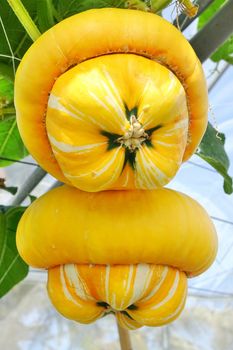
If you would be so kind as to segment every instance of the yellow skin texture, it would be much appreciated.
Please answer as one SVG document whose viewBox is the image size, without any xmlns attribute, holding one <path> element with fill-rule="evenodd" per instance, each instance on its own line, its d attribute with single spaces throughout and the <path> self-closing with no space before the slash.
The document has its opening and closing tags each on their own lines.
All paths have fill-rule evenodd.
<svg viewBox="0 0 233 350">
<path fill-rule="evenodd" d="M 17 246 L 20 254 L 27 263 L 36 267 L 47 268 L 63 264 L 75 263 L 80 264 L 128 264 L 147 263 L 167 265 L 176 267 L 190 275 L 196 275 L 207 269 L 215 258 L 217 247 L 217 239 L 215 229 L 207 213 L 198 203 L 189 197 L 178 192 L 166 189 L 162 189 L 151 191 L 105 191 L 97 193 L 87 193 L 68 186 L 62 186 L 47 193 L 35 201 L 25 212 L 20 221 L 17 231 Z"/>
<path fill-rule="evenodd" d="M 188 159 L 193 153 L 198 145 L 206 129 L 208 104 L 206 84 L 201 66 L 192 48 L 180 32 L 165 20 L 156 15 L 133 10 L 111 9 L 99 9 L 84 12 L 68 18 L 52 28 L 38 39 L 25 55 L 17 71 L 15 85 L 15 102 L 17 113 L 17 120 L 22 137 L 28 149 L 42 167 L 63 182 L 75 184 L 79 187 L 88 191 L 95 191 L 108 188 L 154 188 L 167 182 L 176 172 L 181 161 Z M 93 65 L 98 64 L 97 75 L 101 73 L 101 61 L 106 62 L 107 71 L 111 69 L 111 74 L 116 77 L 120 99 L 128 99 L 128 104 L 132 103 L 131 94 L 135 97 L 138 93 L 136 88 L 142 91 L 143 82 L 139 83 L 135 77 L 138 72 L 137 65 L 146 66 L 139 70 L 145 82 L 151 68 L 152 86 L 157 84 L 161 74 L 153 64 L 148 67 L 148 59 L 153 63 L 157 62 L 174 73 L 182 84 L 186 94 L 186 102 L 189 113 L 189 126 L 188 134 L 184 127 L 182 135 L 174 135 L 175 144 L 180 137 L 181 145 L 179 151 L 175 145 L 174 157 L 172 151 L 165 151 L 165 146 L 161 147 L 161 160 L 155 160 L 155 156 L 147 146 L 147 162 L 154 164 L 166 174 L 162 177 L 151 173 L 146 167 L 150 178 L 146 184 L 139 180 L 145 170 L 136 170 L 136 175 L 132 174 L 132 170 L 126 165 L 124 174 L 120 175 L 124 156 L 122 147 L 118 152 L 114 175 L 110 170 L 100 177 L 95 174 L 97 170 L 105 165 L 114 154 L 116 148 L 110 151 L 106 150 L 106 144 L 98 147 L 96 158 L 100 162 L 94 161 L 94 154 L 89 155 L 93 162 L 94 174 L 90 175 L 90 170 L 85 167 L 86 158 L 83 152 L 71 152 L 70 158 L 80 158 L 75 166 L 66 160 L 67 154 L 58 153 L 55 144 L 52 149 L 48 136 L 48 132 L 56 135 L 61 142 L 76 146 L 90 143 L 90 136 L 97 139 L 97 128 L 94 132 L 87 114 L 95 111 L 94 119 L 100 122 L 101 116 L 97 113 L 101 108 L 95 100 L 83 92 L 84 86 L 88 79 L 88 75 L 93 77 Z M 85 127 L 83 122 L 82 139 L 70 139 L 69 132 L 65 135 L 57 134 L 55 125 L 51 126 L 51 120 L 55 111 L 47 107 L 49 97 L 55 82 L 59 85 L 59 78 L 67 80 L 64 73 L 71 67 L 69 77 L 76 64 L 80 75 L 82 69 L 87 70 L 81 87 L 84 100 L 75 106 L 83 110 L 89 128 L 84 141 Z M 96 95 L 98 100 L 103 102 L 103 83 L 109 84 L 109 79 L 103 78 L 96 87 L 97 78 L 89 80 L 91 90 Z M 148 58 L 133 63 L 134 70 L 129 74 L 125 61 L 137 59 L 128 57 L 129 53 Z M 149 111 L 159 109 L 160 98 L 151 99 L 151 92 L 144 98 L 150 100 L 150 104 L 147 117 L 150 118 Z M 160 116 L 152 115 L 153 122 L 162 117 L 164 113 L 175 122 L 175 117 L 170 110 L 164 107 Z M 60 112 L 56 118 L 58 124 L 63 126 L 68 120 L 67 116 Z M 180 97 L 182 106 L 184 102 L 180 93 L 173 93 L 175 108 Z M 108 103 L 111 107 L 111 122 L 116 125 L 116 113 L 113 109 L 113 105 Z M 185 112 L 183 107 L 178 112 L 177 119 L 183 119 Z M 128 124 L 121 121 L 121 132 Z M 88 102 L 93 103 L 92 111 L 88 110 Z M 71 90 L 71 98 L 80 92 Z M 163 129 L 155 131 L 155 142 L 158 135 Z M 73 80 L 69 78 L 69 84 L 76 86 Z M 129 85 L 131 86 L 130 94 L 126 92 Z M 125 84 L 122 76 L 121 71 L 125 74 Z M 108 117 L 106 110 L 102 118 Z M 122 65 L 118 62 L 122 55 Z M 142 164 L 144 160 L 139 160 L 137 164 Z M 90 58 L 100 56 L 99 60 Z M 160 96 L 164 97 L 166 88 Z M 69 121 L 70 129 L 74 123 Z M 106 142 L 106 138 L 102 137 L 101 141 Z M 171 84 L 169 80 L 163 86 Z M 114 54 L 122 54 L 116 58 Z M 80 63 L 87 60 L 91 62 Z M 139 106 L 142 110 L 143 103 Z M 112 59 L 113 68 L 110 63 Z M 69 173 L 64 175 L 63 171 Z"/>
<path fill-rule="evenodd" d="M 110 312 L 113 312 L 121 326 L 128 329 L 133 329 L 138 328 L 144 325 L 149 326 L 159 326 L 169 323 L 178 317 L 184 307 L 187 293 L 187 278 L 185 273 L 173 268 L 157 265 L 142 264 L 136 265 L 79 265 L 69 264 L 49 269 L 48 274 L 48 293 L 53 304 L 58 311 L 66 317 L 82 323 L 90 323 Z"/>
<path fill-rule="evenodd" d="M 32 266 L 48 269 L 48 289 L 51 300 L 55 307 L 65 316 L 83 323 L 89 323 L 111 311 L 115 313 L 119 323 L 124 327 L 131 329 L 144 325 L 156 326 L 168 323 L 175 319 L 184 307 L 187 290 L 187 277 L 198 275 L 209 267 L 215 258 L 217 249 L 217 238 L 214 226 L 204 209 L 195 201 L 183 194 L 167 189 L 162 189 L 151 191 L 136 190 L 132 191 L 105 191 L 97 193 L 83 192 L 69 186 L 63 186 L 48 192 L 37 200 L 26 210 L 19 223 L 16 238 L 18 251 L 24 260 Z"/>
<path fill-rule="evenodd" d="M 133 188 L 151 189 L 165 185 L 173 178 L 182 162 L 183 155 L 187 144 L 188 130 L 188 112 L 186 102 L 185 92 L 181 84 L 172 72 L 155 62 L 140 56 L 124 54 L 104 56 L 81 63 L 64 74 L 56 81 L 50 95 L 46 119 L 46 128 L 53 152 L 63 173 L 72 185 L 83 190 L 94 192 L 111 188 L 135 189 Z M 125 103 L 130 111 L 137 107 L 137 119 L 149 139 L 149 147 L 144 141 L 133 151 L 129 151 L 130 157 L 135 151 L 135 161 L 133 165 L 127 161 L 126 147 L 118 140 L 130 130 L 130 121 L 125 110 Z M 110 142 L 103 132 L 107 132 L 111 135 L 116 135 L 115 140 Z M 135 143 L 140 138 L 134 137 Z M 108 150 L 109 145 L 114 147 Z M 153 128 L 159 128 L 152 132 Z"/>
<path fill-rule="evenodd" d="M 22 217 L 18 226 L 16 240 L 19 253 L 28 264 L 36 267 L 48 269 L 48 290 L 52 303 L 64 316 L 83 323 L 89 323 L 111 311 L 115 313 L 119 323 L 124 327 L 131 329 L 137 328 L 143 325 L 154 326 L 166 324 L 177 318 L 184 306 L 187 292 L 187 277 L 198 275 L 209 267 L 215 258 L 217 249 L 217 238 L 214 226 L 204 209 L 195 201 L 183 194 L 167 189 L 162 189 L 151 191 L 136 190 L 132 191 L 105 191 L 97 193 L 86 193 L 69 186 L 63 186 L 50 191 L 32 203 Z"/>
</svg>

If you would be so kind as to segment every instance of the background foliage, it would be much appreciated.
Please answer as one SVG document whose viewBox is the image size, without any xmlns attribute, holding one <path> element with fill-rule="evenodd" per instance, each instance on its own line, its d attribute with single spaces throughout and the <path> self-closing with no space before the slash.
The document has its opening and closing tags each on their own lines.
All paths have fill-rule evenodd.
<svg viewBox="0 0 233 350">
<path fill-rule="evenodd" d="M 26 277 L 28 271 L 28 267 L 26 263 L 20 257 L 16 247 L 15 236 L 18 223 L 25 209 L 26 208 L 21 207 L 9 208 L 4 207 L 0 207 L 0 298 L 5 294 L 16 284 Z"/>
</svg>

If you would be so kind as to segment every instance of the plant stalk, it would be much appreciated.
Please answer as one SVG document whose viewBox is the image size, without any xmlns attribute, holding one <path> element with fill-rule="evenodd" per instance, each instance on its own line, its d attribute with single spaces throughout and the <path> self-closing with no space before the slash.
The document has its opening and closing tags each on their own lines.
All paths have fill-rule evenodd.
<svg viewBox="0 0 233 350">
<path fill-rule="evenodd" d="M 172 1 L 173 0 L 152 0 L 150 1 L 151 5 L 152 12 L 156 13 L 161 11 L 169 5 Z"/>
<path fill-rule="evenodd" d="M 185 13 L 186 13 L 187 16 L 191 18 L 192 17 L 196 16 L 196 15 L 198 11 L 198 5 L 196 5 L 192 2 L 194 1 L 188 0 L 178 0 L 180 4 L 181 10 Z"/>
<path fill-rule="evenodd" d="M 121 327 L 117 322 L 118 331 L 119 337 L 120 342 L 121 350 L 133 350 L 131 343 L 129 332 L 129 331 Z"/>
<path fill-rule="evenodd" d="M 35 41 L 41 34 L 39 30 L 34 22 L 30 16 L 28 12 L 22 3 L 21 0 L 6 0 L 9 2 L 8 3 L 21 23 L 32 40 Z"/>
</svg>

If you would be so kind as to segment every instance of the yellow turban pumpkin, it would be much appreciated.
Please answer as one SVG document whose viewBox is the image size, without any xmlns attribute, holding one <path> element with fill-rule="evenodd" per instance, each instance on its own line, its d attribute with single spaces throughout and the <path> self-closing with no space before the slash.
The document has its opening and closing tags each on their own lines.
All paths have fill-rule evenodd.
<svg viewBox="0 0 233 350">
<path fill-rule="evenodd" d="M 15 101 L 18 125 L 23 139 L 28 149 L 42 167 L 60 180 L 83 190 L 93 192 L 109 189 L 154 189 L 165 185 L 174 177 L 182 162 L 191 156 L 200 142 L 207 124 L 207 90 L 202 68 L 192 48 L 180 32 L 169 23 L 157 15 L 133 10 L 111 9 L 99 9 L 84 12 L 71 17 L 61 22 L 42 35 L 27 52 L 17 71 L 15 85 Z"/>
<path fill-rule="evenodd" d="M 68 186 L 63 186 L 47 193 L 35 201 L 26 211 L 20 221 L 17 232 L 17 247 L 23 259 L 32 266 L 48 269 L 48 291 L 52 302 L 57 309 L 65 316 L 83 323 L 88 323 L 110 312 L 115 313 L 118 321 L 124 327 L 133 329 L 143 325 L 156 326 L 165 324 L 175 319 L 184 307 L 187 291 L 187 277 L 195 276 L 206 270 L 212 263 L 215 257 L 217 248 L 217 239 L 215 229 L 208 215 L 198 203 L 186 195 L 167 189 L 148 191 L 107 191 L 96 193 L 83 192 Z"/>
</svg>

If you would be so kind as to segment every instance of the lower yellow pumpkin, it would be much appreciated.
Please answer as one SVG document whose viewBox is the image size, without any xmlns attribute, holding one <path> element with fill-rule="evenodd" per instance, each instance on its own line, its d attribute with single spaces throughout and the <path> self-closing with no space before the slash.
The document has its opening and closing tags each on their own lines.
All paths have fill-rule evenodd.
<svg viewBox="0 0 233 350">
<path fill-rule="evenodd" d="M 166 189 L 150 191 L 107 191 L 96 193 L 87 193 L 68 186 L 62 186 L 47 193 L 32 203 L 22 217 L 17 230 L 17 247 L 23 259 L 32 266 L 48 269 L 48 290 L 52 303 L 63 315 L 82 323 L 88 323 L 110 312 L 114 312 L 119 323 L 124 327 L 131 329 L 144 325 L 157 326 L 170 322 L 178 316 L 184 307 L 187 290 L 187 277 L 195 276 L 206 270 L 213 263 L 217 249 L 217 238 L 215 229 L 207 213 L 196 201 L 181 193 Z"/>
<path fill-rule="evenodd" d="M 109 313 L 115 314 L 120 325 L 124 328 L 131 329 L 135 329 L 144 325 L 149 326 L 160 326 L 169 322 L 177 318 L 181 312 L 185 304 L 187 289 L 187 278 L 185 273 L 173 268 L 159 265 L 149 264 L 127 265 L 85 265 L 69 264 L 49 269 L 48 278 L 48 291 L 53 304 L 62 315 L 82 323 L 89 323 Z"/>
</svg>

